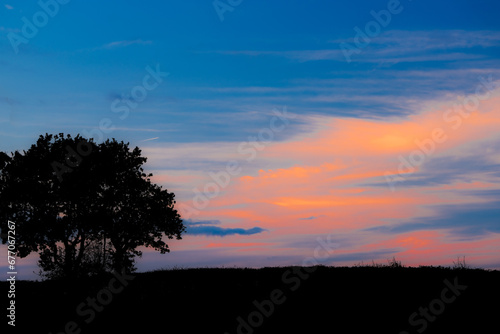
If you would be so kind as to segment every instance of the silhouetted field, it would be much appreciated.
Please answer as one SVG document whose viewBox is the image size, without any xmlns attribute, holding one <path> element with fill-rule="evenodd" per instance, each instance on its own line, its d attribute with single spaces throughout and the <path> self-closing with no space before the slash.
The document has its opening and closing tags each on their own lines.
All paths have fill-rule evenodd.
<svg viewBox="0 0 500 334">
<path fill-rule="evenodd" d="M 151 331 L 155 333 L 397 333 L 455 333 L 499 333 L 500 272 L 475 269 L 454 269 L 438 267 L 403 268 L 399 267 L 319 267 L 280 267 L 257 269 L 178 269 L 135 274 L 133 279 L 118 279 L 112 276 L 77 282 L 46 281 L 40 282 L 19 281 L 16 287 L 16 331 L 26 333 L 134 333 Z M 7 282 L 1 282 L 1 291 L 7 291 Z M 426 314 L 420 313 L 419 308 L 429 309 Z M 413 314 L 413 326 L 408 320 Z"/>
</svg>

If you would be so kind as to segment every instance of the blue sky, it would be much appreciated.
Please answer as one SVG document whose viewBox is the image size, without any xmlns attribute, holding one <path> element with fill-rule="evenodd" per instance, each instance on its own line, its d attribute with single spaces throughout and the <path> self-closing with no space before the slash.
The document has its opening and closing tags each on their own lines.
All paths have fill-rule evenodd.
<svg viewBox="0 0 500 334">
<path fill-rule="evenodd" d="M 220 195 L 241 198 L 240 207 L 248 205 L 240 186 L 246 177 L 262 176 L 262 171 L 279 171 L 299 167 L 307 168 L 333 162 L 325 155 L 312 156 L 287 150 L 306 138 L 327 138 L 320 133 L 335 133 L 343 120 L 397 124 L 453 104 L 475 92 L 482 79 L 491 81 L 492 95 L 500 79 L 500 3 L 496 1 L 361 1 L 233 1 L 232 9 L 224 12 L 221 19 L 212 1 L 71 1 L 59 7 L 27 42 L 13 47 L 11 40 L 23 35 L 24 18 L 31 22 L 42 9 L 36 1 L 2 3 L 0 27 L 0 151 L 27 149 L 40 134 L 65 132 L 75 135 L 85 130 L 139 146 L 148 158 L 147 167 L 158 176 L 157 182 L 174 191 L 181 203 L 191 203 L 193 187 L 206 185 L 208 171 L 216 172 L 237 155 L 238 145 L 268 126 L 274 110 L 286 108 L 294 118 L 283 131 L 274 133 L 272 141 L 256 159 L 242 164 L 243 170 Z M 401 217 L 380 217 L 351 231 L 342 231 L 342 240 L 355 237 L 354 231 L 372 231 L 390 237 L 396 231 L 446 231 L 455 217 L 475 217 L 460 212 L 483 212 L 487 217 L 483 220 L 488 239 L 498 237 L 499 212 L 491 206 L 498 203 L 498 140 L 493 129 L 475 122 L 475 131 L 460 129 L 460 138 L 430 158 L 417 174 L 410 175 L 398 186 L 404 190 L 426 192 L 433 185 L 462 187 L 454 202 L 418 203 Z M 299 233 L 295 226 L 270 222 L 225 214 L 238 205 L 219 207 L 213 202 L 197 217 L 187 217 L 194 234 L 175 245 L 170 259 L 152 254 L 140 261 L 145 269 L 171 265 L 217 265 L 226 263 L 244 265 L 292 263 L 304 257 L 306 250 L 287 255 L 285 247 L 292 239 L 299 245 Z M 390 18 L 348 62 L 340 47 L 344 42 L 353 45 L 357 27 L 364 32 L 367 24 L 375 21 L 372 12 L 386 11 L 389 5 L 399 9 Z M 323 220 L 323 229 L 310 228 L 313 239 L 339 227 L 324 212 L 304 209 L 301 223 Z M 212 243 L 211 238 L 231 239 L 230 245 L 259 243 L 242 258 L 225 252 L 227 247 L 209 247 L 216 253 L 208 257 L 205 246 Z M 384 259 L 389 246 L 365 248 L 369 241 L 361 241 L 338 259 L 356 259 L 356 254 Z M 355 171 L 354 161 L 372 161 L 374 165 L 387 158 L 356 151 L 354 144 L 351 157 L 338 155 L 343 164 Z M 500 266 L 500 259 L 489 245 L 479 253 L 470 252 L 477 264 L 487 267 Z M 144 81 L 153 70 L 167 73 L 153 90 L 143 90 Z M 128 115 L 115 111 L 131 93 L 145 92 L 144 100 L 129 100 Z M 355 188 L 369 185 L 375 189 L 387 188 L 379 178 L 367 178 L 349 186 Z M 463 218 L 459 225 L 476 237 L 478 229 L 466 228 L 473 220 Z M 203 254 L 203 261 L 192 264 L 184 254 Z M 114 129 L 106 133 L 98 128 L 101 122 L 110 124 Z M 407 256 L 409 263 L 421 263 L 425 257 Z M 495 109 L 496 99 L 486 100 L 484 108 Z M 350 146 L 335 136 L 337 142 L 320 144 Z M 438 262 L 459 254 L 440 254 Z M 439 237 L 442 243 L 450 243 L 451 230 L 449 235 Z M 486 135 L 475 142 L 474 131 Z M 218 223 L 196 225 L 197 220 Z M 480 188 L 459 186 L 464 182 Z M 468 205 L 457 211 L 457 203 Z M 383 225 L 395 218 L 394 225 Z M 397 163 L 396 153 L 390 161 Z"/>
<path fill-rule="evenodd" d="M 343 99 L 335 103 L 310 102 L 311 98 L 327 93 L 336 96 L 373 94 L 390 97 L 408 92 L 415 98 L 450 90 L 469 90 L 471 77 L 456 70 L 494 67 L 499 49 L 491 46 L 496 40 L 487 40 L 481 31 L 498 30 L 496 14 L 500 5 L 493 1 L 468 2 L 464 1 L 445 2 L 405 1 L 401 3 L 402 12 L 392 16 L 391 22 L 374 41 L 348 64 L 340 53 L 315 62 L 310 60 L 325 50 L 340 52 L 339 41 L 353 40 L 355 26 L 362 27 L 371 20 L 370 10 L 379 11 L 387 7 L 387 1 L 354 1 L 340 5 L 333 2 L 315 1 L 305 4 L 299 1 L 274 2 L 256 1 L 249 3 L 244 1 L 231 12 L 224 12 L 224 22 L 220 21 L 212 2 L 128 2 L 112 3 L 71 1 L 60 7 L 59 11 L 28 43 L 19 45 L 19 53 L 15 54 L 7 38 L 8 30 L 22 29 L 22 16 L 30 18 L 41 9 L 34 1 L 21 4 L 9 4 L 13 9 L 2 8 L 2 54 L 4 107 L 10 112 L 15 124 L 8 133 L 18 135 L 25 145 L 33 140 L 33 133 L 59 131 L 60 127 L 79 132 L 81 127 L 94 127 L 102 117 L 109 116 L 118 127 L 128 128 L 133 124 L 160 131 L 160 139 L 177 142 L 210 141 L 215 139 L 240 141 L 241 128 L 260 127 L 264 120 L 257 115 L 248 116 L 248 112 L 293 102 L 301 113 L 312 112 L 355 117 L 361 112 L 374 117 L 406 114 L 413 111 L 404 104 Z M 109 106 L 115 96 L 128 92 L 143 79 L 146 66 L 156 65 L 170 74 L 169 78 L 157 89 L 125 121 L 114 120 Z M 429 87 L 429 81 L 410 83 L 411 70 L 426 70 L 429 74 L 435 68 L 455 71 L 459 79 L 451 82 L 442 78 Z M 136 131 L 132 134 L 116 131 L 113 135 L 131 140 L 155 137 L 146 131 Z M 430 48 L 421 52 L 411 39 L 419 35 Z M 428 57 L 428 61 L 403 62 L 399 60 L 409 57 Z M 459 55 L 443 62 L 438 59 L 451 53 Z M 160 116 L 162 122 L 155 127 L 150 127 Z M 261 87 L 261 91 L 253 91 L 248 87 Z M 229 126 L 221 128 L 220 121 Z M 327 80 L 338 80 L 338 85 Z"/>
</svg>

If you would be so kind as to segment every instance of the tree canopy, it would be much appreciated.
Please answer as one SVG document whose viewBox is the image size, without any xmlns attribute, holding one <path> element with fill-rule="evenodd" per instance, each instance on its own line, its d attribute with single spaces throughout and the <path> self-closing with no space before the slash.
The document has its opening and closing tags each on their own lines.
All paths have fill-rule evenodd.
<svg viewBox="0 0 500 334">
<path fill-rule="evenodd" d="M 134 258 L 142 255 L 138 247 L 143 246 L 152 248 L 163 253 L 169 252 L 169 248 L 163 239 L 180 239 L 185 227 L 175 207 L 174 194 L 151 182 L 151 174 L 146 174 L 141 166 L 148 160 L 142 156 L 140 148 L 129 149 L 129 143 L 118 142 L 114 139 L 97 144 L 78 135 L 74 137 L 61 134 L 42 136 L 26 151 L 7 154 L 0 151 L 0 229 L 6 232 L 8 219 L 16 223 L 16 240 L 18 256 L 25 257 L 34 251 L 40 255 L 39 263 L 41 275 L 49 278 L 89 276 L 112 270 L 135 271 Z M 2 242 L 6 243 L 7 237 L 2 233 Z"/>
</svg>

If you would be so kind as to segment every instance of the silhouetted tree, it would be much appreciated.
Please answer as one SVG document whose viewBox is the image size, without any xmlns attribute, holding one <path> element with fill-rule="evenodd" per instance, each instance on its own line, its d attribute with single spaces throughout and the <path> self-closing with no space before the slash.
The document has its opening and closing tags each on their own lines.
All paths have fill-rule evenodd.
<svg viewBox="0 0 500 334">
<path fill-rule="evenodd" d="M 138 147 L 130 151 L 127 143 L 108 140 L 98 145 L 79 136 L 73 137 L 62 134 L 40 136 L 36 143 L 27 151 L 11 153 L 11 157 L 0 151 L 0 229 L 6 230 L 7 220 L 16 222 L 16 240 L 18 255 L 24 257 L 35 251 L 40 255 L 39 263 L 42 275 L 50 278 L 86 276 L 112 270 L 134 271 L 134 256 L 140 256 L 139 246 L 151 247 L 163 253 L 170 251 L 168 245 L 163 241 L 163 237 L 180 239 L 185 228 L 174 206 L 174 195 L 151 183 L 152 174 L 146 175 L 141 165 L 146 162 Z M 7 236 L 2 233 L 2 243 L 6 242 Z"/>
</svg>

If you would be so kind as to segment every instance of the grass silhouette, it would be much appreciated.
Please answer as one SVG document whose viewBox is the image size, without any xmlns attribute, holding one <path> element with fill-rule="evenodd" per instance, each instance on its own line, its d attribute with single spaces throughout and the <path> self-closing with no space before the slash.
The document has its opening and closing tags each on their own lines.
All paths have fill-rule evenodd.
<svg viewBox="0 0 500 334">
<path fill-rule="evenodd" d="M 488 332 L 497 328 L 500 272 L 469 267 L 464 259 L 456 261 L 452 267 L 436 267 L 430 266 L 406 267 L 394 258 L 386 264 L 358 264 L 352 267 L 333 267 L 321 266 L 309 267 L 223 268 L 174 268 L 134 274 L 134 279 L 101 310 L 95 313 L 95 318 L 87 324 L 89 316 L 83 317 L 76 312 L 78 306 L 107 286 L 112 276 L 95 278 L 73 282 L 49 281 L 36 282 L 28 281 L 17 281 L 17 327 L 22 330 L 40 333 L 72 333 L 64 330 L 70 320 L 76 323 L 81 333 L 132 333 L 150 330 L 177 333 L 273 333 L 340 332 L 359 333 L 370 332 L 415 333 L 424 326 L 411 325 L 408 318 L 422 307 L 427 307 L 441 297 L 447 283 L 457 282 L 467 287 L 453 302 L 445 305 L 444 311 L 426 324 L 425 333 L 451 333 Z M 1 282 L 1 289 L 7 290 L 6 282 Z"/>
</svg>

